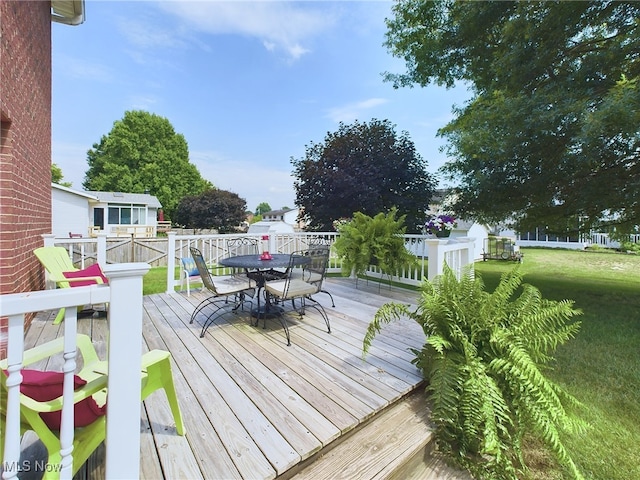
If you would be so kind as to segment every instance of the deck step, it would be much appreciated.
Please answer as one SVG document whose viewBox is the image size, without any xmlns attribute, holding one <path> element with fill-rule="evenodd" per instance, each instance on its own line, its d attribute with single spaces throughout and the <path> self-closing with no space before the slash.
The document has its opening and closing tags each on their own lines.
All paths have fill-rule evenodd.
<svg viewBox="0 0 640 480">
<path fill-rule="evenodd" d="M 328 446 L 306 462 L 304 467 L 289 478 L 293 480 L 378 479 L 448 479 L 469 478 L 462 476 L 444 476 L 457 473 L 452 472 L 441 462 L 434 462 L 429 453 L 431 449 L 432 431 L 428 423 L 429 410 L 426 405 L 422 388 L 379 413 L 373 419 L 342 439 Z"/>
</svg>

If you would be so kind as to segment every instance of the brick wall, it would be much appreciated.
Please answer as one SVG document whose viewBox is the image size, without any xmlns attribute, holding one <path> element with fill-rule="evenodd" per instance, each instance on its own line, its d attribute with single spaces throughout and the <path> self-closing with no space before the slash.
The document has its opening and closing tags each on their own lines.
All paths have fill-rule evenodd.
<svg viewBox="0 0 640 480">
<path fill-rule="evenodd" d="M 0 60 L 0 108 L 1 130 L 0 153 L 0 294 L 44 289 L 44 281 L 40 264 L 32 253 L 35 248 L 43 245 L 42 234 L 51 232 L 51 24 L 49 1 L 27 1 L 23 2 L 0 0 L 0 27 L 1 31 Z"/>
<path fill-rule="evenodd" d="M 0 294 L 4 294 L 43 289 L 44 281 L 41 265 L 32 253 L 35 248 L 43 245 L 42 234 L 51 232 L 51 25 L 49 1 L 23 1 L 0 0 L 0 230 Z M 6 319 L 0 317 L 0 357 L 5 355 Z"/>
</svg>

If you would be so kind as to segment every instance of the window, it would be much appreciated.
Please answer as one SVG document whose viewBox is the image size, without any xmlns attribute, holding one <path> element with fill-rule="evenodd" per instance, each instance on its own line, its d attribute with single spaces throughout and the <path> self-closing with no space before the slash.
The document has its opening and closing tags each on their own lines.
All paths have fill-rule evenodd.
<svg viewBox="0 0 640 480">
<path fill-rule="evenodd" d="M 146 206 L 134 204 L 110 204 L 108 210 L 108 223 L 111 225 L 132 225 L 145 224 L 146 212 Z"/>
</svg>

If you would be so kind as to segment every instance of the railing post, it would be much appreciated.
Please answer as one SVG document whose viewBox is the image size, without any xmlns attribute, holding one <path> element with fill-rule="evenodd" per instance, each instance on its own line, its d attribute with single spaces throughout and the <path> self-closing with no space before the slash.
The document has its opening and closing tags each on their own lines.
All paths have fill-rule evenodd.
<svg viewBox="0 0 640 480">
<path fill-rule="evenodd" d="M 176 232 L 171 232 L 167 232 L 167 240 L 168 238 L 167 247 L 167 281 L 166 294 L 170 294 L 175 293 L 175 248 Z"/>
<path fill-rule="evenodd" d="M 444 256 L 444 249 L 441 247 L 447 244 L 449 240 L 431 239 L 426 239 L 425 241 L 427 245 L 428 259 L 428 270 L 427 277 L 429 281 L 431 281 L 443 272 Z"/>
<path fill-rule="evenodd" d="M 55 244 L 55 238 L 56 238 L 54 234 L 44 234 L 42 235 L 44 243 L 43 247 L 44 246 L 47 247 L 54 246 Z"/>
<path fill-rule="evenodd" d="M 106 251 L 107 241 L 106 243 L 107 238 L 107 234 L 105 232 L 97 234 L 97 247 L 96 258 L 98 265 L 103 266 L 107 265 L 107 256 Z"/>
<path fill-rule="evenodd" d="M 140 466 L 140 421 L 141 375 L 143 299 L 142 293 L 143 277 L 150 268 L 146 263 L 107 264 L 104 268 L 104 272 L 108 279 L 111 292 L 111 300 L 108 310 L 109 334 L 108 353 L 108 398 L 106 424 L 106 478 L 138 478 Z"/>
</svg>

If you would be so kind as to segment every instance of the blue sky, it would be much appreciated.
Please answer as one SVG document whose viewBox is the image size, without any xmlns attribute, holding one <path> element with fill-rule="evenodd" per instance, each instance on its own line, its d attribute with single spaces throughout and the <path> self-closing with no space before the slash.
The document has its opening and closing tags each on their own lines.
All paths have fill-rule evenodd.
<svg viewBox="0 0 640 480">
<path fill-rule="evenodd" d="M 53 62 L 52 161 L 62 168 L 64 179 L 80 190 L 87 166 L 86 153 L 129 110 L 144 110 L 167 118 L 188 143 L 191 163 L 218 188 L 235 192 L 247 201 L 247 209 L 254 210 L 260 202 L 268 202 L 272 208 L 294 207 L 295 196 L 290 158 L 301 158 L 310 142 L 322 142 L 327 132 L 337 130 L 339 122 L 368 121 L 374 118 L 393 122 L 398 133 L 407 130 L 419 153 L 428 163 L 428 170 L 434 174 L 447 158 L 438 149 L 444 142 L 435 133 L 451 119 L 452 105 L 461 106 L 471 96 L 464 87 L 450 90 L 439 87 L 395 89 L 381 78 L 384 71 L 403 72 L 403 61 L 393 58 L 382 45 L 386 28 L 383 20 L 390 15 L 392 2 L 380 1 L 227 2 L 215 1 L 86 1 L 86 23 L 76 27 L 52 24 Z"/>
</svg>

